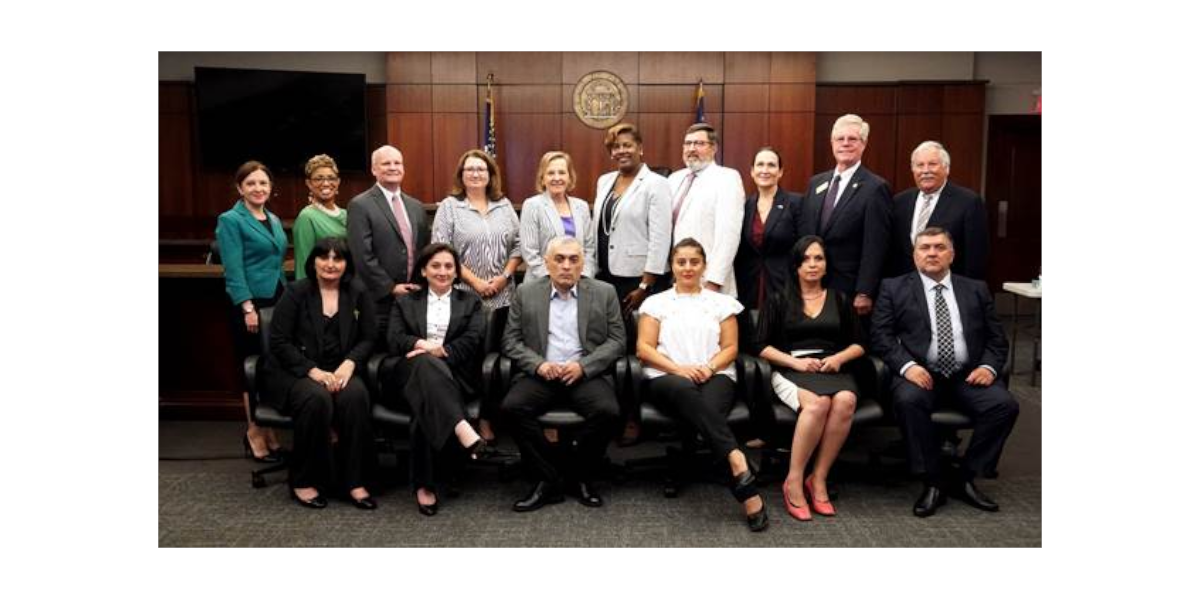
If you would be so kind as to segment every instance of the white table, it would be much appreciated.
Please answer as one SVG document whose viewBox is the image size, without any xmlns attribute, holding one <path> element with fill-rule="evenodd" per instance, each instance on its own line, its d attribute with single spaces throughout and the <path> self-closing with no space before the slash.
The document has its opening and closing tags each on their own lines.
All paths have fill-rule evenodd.
<svg viewBox="0 0 1200 600">
<path fill-rule="evenodd" d="M 1005 282 L 1002 289 L 1013 294 L 1012 329 L 1011 350 L 1012 360 L 1015 360 L 1018 328 L 1017 319 L 1018 296 L 1038 300 L 1035 315 L 1035 322 L 1038 333 L 1034 340 L 1033 361 L 1031 372 L 1031 385 L 1036 385 L 1037 375 L 1040 370 L 1040 320 L 1042 292 L 1040 286 L 1035 286 L 1029 282 Z"/>
</svg>

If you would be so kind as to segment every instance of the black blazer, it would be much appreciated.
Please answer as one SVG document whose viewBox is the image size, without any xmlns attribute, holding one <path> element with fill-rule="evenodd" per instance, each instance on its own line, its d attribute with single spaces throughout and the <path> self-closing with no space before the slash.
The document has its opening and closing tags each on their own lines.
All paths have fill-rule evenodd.
<svg viewBox="0 0 1200 600">
<path fill-rule="evenodd" d="M 317 283 L 307 278 L 289 284 L 275 307 L 269 331 L 269 349 L 264 375 L 268 401 L 278 407 L 283 406 L 291 387 L 317 365 L 324 329 L 324 320 L 321 297 Z M 366 363 L 373 349 L 376 330 L 375 307 L 362 285 L 344 278 L 340 286 L 337 316 L 341 346 L 345 352 L 345 358 L 355 362 L 355 376 L 365 376 Z"/>
<path fill-rule="evenodd" d="M 804 199 L 801 212 L 801 235 L 816 234 L 824 239 L 827 258 L 827 273 L 824 284 L 852 296 L 860 293 L 875 297 L 886 266 L 892 224 L 891 191 L 886 181 L 860 164 L 850 182 L 842 182 L 844 191 L 825 228 L 820 228 L 820 216 L 825 195 L 834 175 L 833 169 L 812 177 Z"/>
<path fill-rule="evenodd" d="M 765 268 L 767 275 L 767 286 L 765 298 L 784 288 L 788 274 L 791 249 L 800 237 L 800 216 L 803 197 L 798 194 L 779 189 L 775 195 L 774 205 L 768 215 L 764 229 L 763 245 L 761 249 L 755 247 L 751 241 L 752 220 L 758 219 L 757 204 L 760 195 L 757 191 L 748 196 L 745 206 L 741 237 L 734 263 L 740 302 L 748 309 L 757 309 L 757 284 L 761 270 Z"/>
<path fill-rule="evenodd" d="M 384 193 L 377 184 L 373 184 L 369 189 L 352 199 L 347 208 L 347 239 L 354 262 L 356 277 L 362 281 L 375 299 L 382 302 L 390 297 L 395 284 L 411 282 L 412 274 L 407 272 L 408 250 L 403 242 L 400 227 Z M 413 235 L 414 253 L 419 253 L 430 241 L 430 230 L 423 205 L 419 200 L 401 192 L 405 210 Z"/>
<path fill-rule="evenodd" d="M 926 296 L 920 276 L 915 272 L 884 280 L 874 307 L 871 331 L 873 353 L 879 355 L 895 374 L 907 363 L 912 360 L 928 369 L 926 357 L 932 340 L 932 328 Z M 985 282 L 957 275 L 951 274 L 955 298 L 962 321 L 968 356 L 964 369 L 970 371 L 982 365 L 989 365 L 999 374 L 1003 371 L 1008 351 L 1008 343 L 1002 326 L 996 315 L 993 299 Z"/>
<path fill-rule="evenodd" d="M 476 294 L 455 288 L 451 291 L 451 312 L 446 336 L 443 345 L 447 353 L 446 361 L 452 372 L 468 393 L 478 394 L 482 392 L 482 366 L 485 323 L 481 299 Z M 419 291 L 397 298 L 392 306 L 387 335 L 389 353 L 402 357 L 413 349 L 417 341 L 427 337 L 428 287 Z"/>
<path fill-rule="evenodd" d="M 954 240 L 955 254 L 953 269 L 956 273 L 975 279 L 986 279 L 989 239 L 986 209 L 982 198 L 970 189 L 947 182 L 929 219 L 927 226 L 936 226 L 947 230 Z M 911 233 L 912 222 L 920 197 L 918 188 L 913 187 L 895 196 L 893 204 L 894 210 L 892 244 L 893 264 L 890 271 L 897 275 L 915 271 Z"/>
</svg>

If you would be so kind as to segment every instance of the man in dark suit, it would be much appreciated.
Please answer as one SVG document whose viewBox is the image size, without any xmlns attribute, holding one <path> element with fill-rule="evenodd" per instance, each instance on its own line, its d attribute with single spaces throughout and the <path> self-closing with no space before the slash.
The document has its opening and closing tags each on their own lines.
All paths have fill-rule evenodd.
<svg viewBox="0 0 1200 600">
<path fill-rule="evenodd" d="M 998 376 L 1005 366 L 1008 344 L 985 282 L 949 273 L 955 255 L 953 238 L 942 228 L 927 228 L 917 235 L 913 256 L 917 272 L 884 280 L 875 308 L 872 331 L 874 350 L 893 372 L 892 391 L 893 412 L 905 439 L 911 471 L 923 479 L 924 488 L 913 509 L 918 518 L 933 515 L 949 493 L 982 510 L 995 511 L 1000 507 L 981 493 L 974 485 L 975 475 L 994 473 L 1005 442 L 1017 418 L 1020 408 Z M 930 416 L 938 404 L 954 406 L 970 416 L 975 427 L 957 476 L 946 477 L 940 465 L 939 440 Z"/>
<path fill-rule="evenodd" d="M 801 210 L 801 229 L 798 235 L 818 235 L 824 239 L 827 261 L 826 286 L 839 290 L 854 298 L 853 303 L 858 315 L 866 315 L 871 311 L 885 267 L 891 227 L 891 193 L 888 183 L 861 164 L 869 133 L 869 125 L 857 115 L 848 114 L 838 118 L 832 129 L 831 140 L 832 151 L 837 162 L 835 169 L 818 174 L 811 179 Z"/>
<path fill-rule="evenodd" d="M 898 275 L 913 271 L 913 242 L 918 233 L 928 227 L 939 227 L 949 232 L 955 241 L 956 249 L 955 269 L 957 273 L 974 279 L 986 280 L 988 241 L 987 213 L 982 199 L 976 192 L 948 181 L 950 169 L 950 155 L 938 141 L 925 141 L 916 147 L 911 156 L 911 166 L 916 186 L 898 194 L 894 200 L 892 271 Z"/>
<path fill-rule="evenodd" d="M 405 174 L 402 152 L 394 147 L 385 144 L 372 154 L 372 173 L 378 183 L 351 200 L 348 206 L 347 235 L 358 279 L 364 284 L 377 307 L 378 339 L 382 347 L 386 342 L 387 322 L 390 315 L 393 298 L 405 295 L 419 286 L 411 283 L 413 261 L 422 248 L 430 242 L 430 235 L 424 208 L 419 200 L 402 192 L 400 186 Z"/>
<path fill-rule="evenodd" d="M 613 285 L 581 276 L 584 259 L 582 246 L 576 237 L 558 236 L 549 242 L 544 259 L 550 276 L 519 286 L 513 297 L 502 342 L 503 353 L 514 362 L 515 382 L 501 405 L 502 412 L 511 421 L 523 461 L 537 476 L 538 482 L 529 495 L 512 506 L 518 512 L 532 511 L 563 500 L 561 475 L 550 459 L 551 449 L 537 420 L 560 399 L 586 420 L 578 430 L 574 474 L 581 504 L 597 508 L 604 502 L 594 491 L 590 481 L 603 458 L 608 440 L 614 434 L 618 416 L 618 406 L 609 367 L 625 352 L 625 333 L 620 305 Z"/>
</svg>

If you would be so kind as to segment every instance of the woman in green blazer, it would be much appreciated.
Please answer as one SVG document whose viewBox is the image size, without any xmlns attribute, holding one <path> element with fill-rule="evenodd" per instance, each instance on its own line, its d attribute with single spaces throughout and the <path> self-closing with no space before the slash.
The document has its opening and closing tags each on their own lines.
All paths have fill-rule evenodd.
<svg viewBox="0 0 1200 600">
<path fill-rule="evenodd" d="M 282 293 L 285 283 L 283 264 L 287 246 L 287 239 L 280 219 L 265 209 L 265 205 L 271 194 L 272 177 L 266 166 L 257 161 L 249 161 L 239 168 L 235 176 L 236 188 L 241 197 L 232 208 L 218 216 L 216 236 L 224 272 L 226 291 L 232 303 L 231 321 L 238 371 L 247 356 L 261 353 L 258 310 L 275 304 Z M 243 392 L 243 402 L 246 410 L 248 426 L 243 442 L 246 453 L 261 462 L 273 462 L 281 459 L 276 452 L 279 446 L 270 430 L 259 429 L 250 417 L 248 393 Z"/>
</svg>

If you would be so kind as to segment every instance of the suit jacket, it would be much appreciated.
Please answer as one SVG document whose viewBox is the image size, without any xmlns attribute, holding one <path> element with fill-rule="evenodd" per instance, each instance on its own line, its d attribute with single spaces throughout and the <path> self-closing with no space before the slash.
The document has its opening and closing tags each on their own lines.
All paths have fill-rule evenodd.
<svg viewBox="0 0 1200 600">
<path fill-rule="evenodd" d="M 756 248 L 751 240 L 753 221 L 758 219 L 757 204 L 760 194 L 756 191 L 746 198 L 741 233 L 741 239 L 735 261 L 735 270 L 742 303 L 747 308 L 754 309 L 758 308 L 756 292 L 760 272 L 765 268 L 767 275 L 767 287 L 764 299 L 785 287 L 787 277 L 796 277 L 794 272 L 789 273 L 791 250 L 800 237 L 802 196 L 779 189 L 765 223 L 762 249 Z"/>
<path fill-rule="evenodd" d="M 451 293 L 451 309 L 449 323 L 443 345 L 447 353 L 446 362 L 459 382 L 465 384 L 468 390 L 474 393 L 482 393 L 482 378 L 483 342 L 485 325 L 481 299 L 474 293 L 454 288 Z M 427 337 L 428 288 L 418 292 L 399 297 L 392 306 L 387 335 L 389 353 L 402 357 L 414 348 L 417 341 Z"/>
<path fill-rule="evenodd" d="M 737 284 L 733 270 L 733 264 L 739 246 L 745 199 L 745 194 L 741 178 L 737 171 L 714 163 L 702 170 L 694 180 L 674 225 L 673 244 L 689 237 L 696 239 L 705 248 L 707 263 L 704 280 L 722 285 L 721 293 L 737 297 Z M 671 174 L 668 180 L 671 192 L 671 203 L 675 202 L 689 170 L 685 168 Z"/>
<path fill-rule="evenodd" d="M 608 265 L 597 265 L 597 270 L 603 268 L 610 274 L 621 277 L 640 277 L 646 272 L 662 275 L 665 271 L 671 243 L 672 200 L 667 179 L 655 173 L 644 164 L 614 209 L 609 239 Z M 599 240 L 598 230 L 605 198 L 616 182 L 619 172 L 614 171 L 603 175 L 597 181 L 592 220 L 593 239 Z"/>
<path fill-rule="evenodd" d="M 880 356 L 893 372 L 898 374 L 903 366 L 912 360 L 930 370 L 927 359 L 933 332 L 927 300 L 919 273 L 915 272 L 884 280 L 873 309 L 872 334 L 872 353 Z M 962 322 L 968 357 L 963 367 L 967 372 L 983 365 L 990 365 L 998 374 L 1002 372 L 1007 358 L 1008 344 L 1003 328 L 996 314 L 993 299 L 985 282 L 957 275 L 951 274 L 955 298 Z"/>
<path fill-rule="evenodd" d="M 318 367 L 324 330 L 323 304 L 317 283 L 308 278 L 290 283 L 274 309 L 269 332 L 269 349 L 264 374 L 268 399 L 277 406 L 282 406 L 291 387 L 314 367 Z M 343 279 L 340 288 L 336 318 L 338 323 L 341 347 L 345 350 L 345 358 L 356 363 L 355 374 L 365 376 L 367 361 L 373 349 L 376 332 L 375 305 L 360 283 Z"/>
<path fill-rule="evenodd" d="M 974 191 L 947 181 L 926 226 L 940 227 L 947 230 L 953 237 L 956 257 L 953 266 L 955 271 L 973 279 L 986 279 L 987 259 L 989 240 L 986 208 L 982 198 Z M 902 274 L 915 271 L 913 259 L 912 221 L 920 199 L 919 188 L 913 187 L 895 196 L 893 204 L 893 273 Z"/>
<path fill-rule="evenodd" d="M 875 298 L 886 265 L 892 224 L 891 193 L 887 182 L 860 164 L 850 182 L 840 182 L 844 189 L 825 228 L 820 228 L 820 217 L 825 196 L 835 173 L 834 169 L 812 177 L 805 196 L 801 212 L 801 235 L 816 234 L 824 239 L 827 258 L 826 285 L 849 295 L 864 294 Z"/>
<path fill-rule="evenodd" d="M 550 240 L 556 237 L 565 235 L 565 229 L 553 201 L 546 192 L 526 199 L 522 205 L 520 216 L 520 230 L 519 239 L 522 256 L 527 266 L 527 277 L 545 277 L 549 274 L 544 263 L 544 255 Z M 567 196 L 575 226 L 576 236 L 584 247 L 584 276 L 593 276 L 595 272 L 595 232 L 591 222 L 591 215 L 587 203 L 577 197 Z"/>
<path fill-rule="evenodd" d="M 239 199 L 232 208 L 219 216 L 216 231 L 216 236 L 224 272 L 225 288 L 233 304 L 237 305 L 252 298 L 274 298 L 278 284 L 286 285 L 283 268 L 284 257 L 287 249 L 287 238 L 280 219 L 268 211 L 266 216 L 271 224 L 271 232 L 259 223 Z"/>
<path fill-rule="evenodd" d="M 348 206 L 347 234 L 357 278 L 362 281 L 373 298 L 377 301 L 385 300 L 391 293 L 396 284 L 411 282 L 411 274 L 407 272 L 408 251 L 402 237 L 400 228 L 386 196 L 376 183 L 371 188 L 352 199 Z M 413 235 L 414 252 L 418 253 L 430 242 L 430 234 L 425 211 L 420 201 L 402 192 L 402 197 Z"/>
<path fill-rule="evenodd" d="M 605 374 L 612 365 L 625 351 L 625 330 L 619 302 L 614 287 L 607 283 L 589 278 L 581 278 L 578 283 L 577 311 L 579 336 L 583 353 L 580 363 L 587 379 Z M 517 376 L 536 376 L 536 368 L 544 362 L 548 343 L 551 282 L 548 276 L 520 285 L 514 294 L 502 340 L 502 352 L 515 363 L 519 371 Z"/>
</svg>

